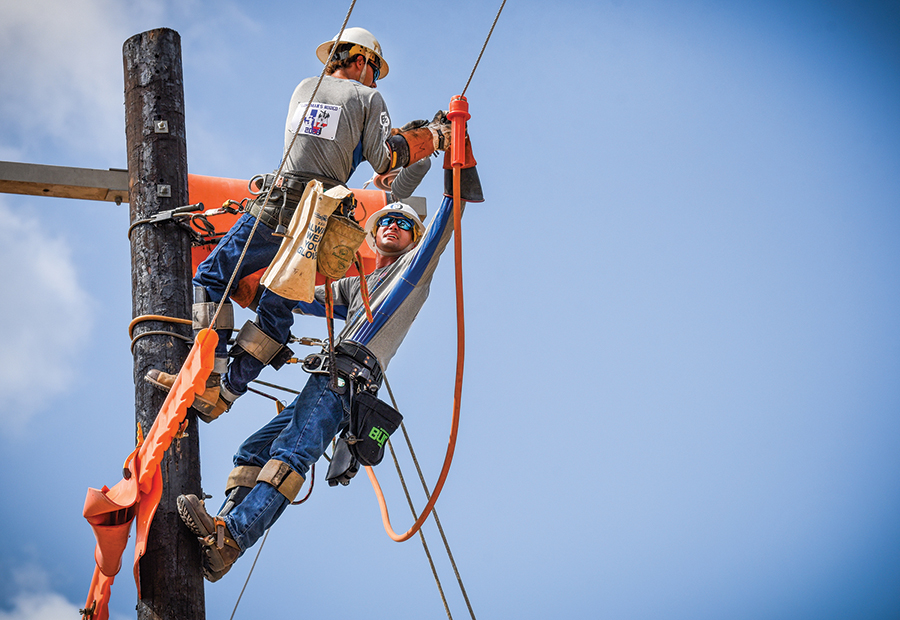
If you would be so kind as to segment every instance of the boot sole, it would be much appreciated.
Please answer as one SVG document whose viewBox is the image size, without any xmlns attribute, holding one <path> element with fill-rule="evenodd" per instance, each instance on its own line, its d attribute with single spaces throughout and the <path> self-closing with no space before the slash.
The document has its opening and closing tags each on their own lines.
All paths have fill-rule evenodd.
<svg viewBox="0 0 900 620">
<path fill-rule="evenodd" d="M 184 496 L 179 496 L 176 501 L 179 515 L 182 520 L 189 529 L 197 536 L 201 538 L 205 538 L 214 532 L 207 529 L 203 524 L 203 522 L 195 510 L 193 505 L 184 498 Z"/>
<path fill-rule="evenodd" d="M 195 412 L 200 420 L 208 424 L 218 418 L 221 414 L 214 416 L 209 415 L 216 405 L 204 402 L 195 397 L 195 402 L 191 407 Z M 171 387 L 160 382 L 147 375 L 144 376 L 145 381 L 157 388 L 165 392 L 170 392 Z"/>
<path fill-rule="evenodd" d="M 207 545 L 204 541 L 201 551 L 203 558 L 202 566 L 204 577 L 211 582 L 216 581 L 227 573 L 232 564 L 226 565 L 219 549 L 214 545 Z M 179 496 L 176 501 L 179 516 L 192 533 L 203 539 L 215 534 L 214 530 L 210 531 L 203 525 L 203 521 L 191 503 Z"/>
<path fill-rule="evenodd" d="M 204 564 L 202 568 L 203 575 L 206 580 L 210 582 L 215 582 L 222 578 L 231 568 L 234 564 L 227 566 L 223 571 L 214 571 L 208 567 Z"/>
<path fill-rule="evenodd" d="M 144 379 L 149 383 L 155 387 L 163 391 L 168 392 L 170 391 L 170 386 L 165 385 L 159 382 L 152 378 L 148 375 L 145 375 Z"/>
</svg>

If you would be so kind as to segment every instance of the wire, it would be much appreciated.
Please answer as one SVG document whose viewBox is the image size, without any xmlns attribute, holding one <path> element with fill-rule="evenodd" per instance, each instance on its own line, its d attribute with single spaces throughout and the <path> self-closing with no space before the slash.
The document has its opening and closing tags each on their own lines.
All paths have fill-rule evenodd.
<svg viewBox="0 0 900 620">
<path fill-rule="evenodd" d="M 229 620 L 233 620 L 239 604 L 245 591 L 262 550 L 271 529 L 267 529 L 265 534 L 261 542 L 254 560 L 240 593 L 238 597 Z"/>
<path fill-rule="evenodd" d="M 437 528 L 441 537 L 454 573 L 472 619 L 475 620 L 475 615 L 464 585 L 457 565 L 441 523 L 436 508 L 432 510 Z M 401 428 L 408 448 L 426 497 L 430 497 L 430 492 L 407 430 L 405 425 L 401 420 Z M 386 375 L 384 375 L 385 386 L 395 409 L 399 410 L 397 403 Z"/>
<path fill-rule="evenodd" d="M 338 34 L 335 39 L 317 82 L 306 108 L 303 118 L 308 114 L 309 109 L 324 77 L 326 69 L 334 54 L 357 0 L 351 0 L 350 6 Z M 277 180 L 281 176 L 289 154 L 299 134 L 302 124 L 301 122 L 295 131 L 290 144 L 285 150 L 281 163 L 275 173 L 273 183 L 269 188 L 260 211 L 268 205 Z M 260 222 L 260 218 L 256 218 L 253 226 L 225 290 L 229 292 L 252 239 Z M 221 299 L 211 320 L 211 325 L 215 325 L 219 313 L 227 297 L 227 293 Z"/>
<path fill-rule="evenodd" d="M 472 79 L 493 32 L 502 11 L 507 0 L 503 0 L 496 16 L 477 59 L 467 82 L 460 96 L 465 96 L 465 93 Z"/>
<path fill-rule="evenodd" d="M 134 347 L 137 341 L 144 337 L 154 335 L 164 335 L 180 339 L 190 345 L 193 343 L 193 339 L 174 332 L 163 330 L 152 330 L 150 331 L 142 332 L 132 339 L 130 346 L 130 352 L 134 354 Z"/>
</svg>

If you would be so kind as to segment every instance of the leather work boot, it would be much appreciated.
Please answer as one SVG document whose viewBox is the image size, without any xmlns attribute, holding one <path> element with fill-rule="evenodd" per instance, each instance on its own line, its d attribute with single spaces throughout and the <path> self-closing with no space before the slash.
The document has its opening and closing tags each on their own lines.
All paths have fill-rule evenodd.
<svg viewBox="0 0 900 620">
<path fill-rule="evenodd" d="M 230 408 L 233 403 L 224 398 L 221 393 L 219 375 L 211 374 L 209 383 L 213 383 L 202 394 L 196 395 L 192 406 L 197 413 L 199 418 L 205 423 L 209 423 L 216 419 Z M 154 369 L 150 369 L 145 376 L 145 380 L 156 387 L 167 392 L 171 390 L 177 376 Z"/>
<path fill-rule="evenodd" d="M 214 518 L 207 513 L 205 503 L 194 495 L 190 495 L 180 495 L 177 499 L 177 505 L 180 518 L 195 535 L 199 537 L 201 543 L 202 565 L 204 576 L 209 582 L 215 582 L 227 573 L 241 554 L 241 550 L 222 520 Z"/>
</svg>

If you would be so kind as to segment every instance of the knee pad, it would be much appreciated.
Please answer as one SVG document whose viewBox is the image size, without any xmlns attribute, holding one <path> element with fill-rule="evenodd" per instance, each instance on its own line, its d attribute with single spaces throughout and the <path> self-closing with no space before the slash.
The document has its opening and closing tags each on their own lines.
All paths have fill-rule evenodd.
<svg viewBox="0 0 900 620">
<path fill-rule="evenodd" d="M 285 463 L 275 459 L 268 461 L 261 470 L 256 482 L 265 482 L 271 485 L 283 495 L 288 501 L 293 502 L 300 490 L 304 482 L 304 478 Z"/>
</svg>

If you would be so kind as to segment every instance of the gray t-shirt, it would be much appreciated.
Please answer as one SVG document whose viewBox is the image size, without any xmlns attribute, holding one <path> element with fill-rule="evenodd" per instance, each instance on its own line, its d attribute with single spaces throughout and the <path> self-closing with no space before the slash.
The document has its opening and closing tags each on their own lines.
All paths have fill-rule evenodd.
<svg viewBox="0 0 900 620">
<path fill-rule="evenodd" d="M 345 184 L 361 161 L 368 161 L 377 173 L 385 172 L 389 168 L 390 154 L 385 142 L 390 135 L 391 120 L 383 99 L 376 89 L 367 87 L 354 80 L 324 76 L 306 117 L 302 118 L 319 78 L 307 78 L 297 86 L 291 98 L 285 126 L 285 151 L 289 147 L 295 131 L 302 121 L 302 128 L 287 158 L 286 171 L 321 175 Z"/>
<path fill-rule="evenodd" d="M 359 277 L 346 277 L 332 283 L 336 317 L 345 317 L 345 327 L 336 339 L 337 343 L 347 340 L 365 345 L 375 356 L 385 371 L 428 296 L 433 275 L 439 260 L 453 233 L 453 204 L 451 198 L 445 198 L 425 232 L 419 245 L 389 266 L 374 271 L 366 277 L 375 323 L 368 323 L 363 307 Z M 295 313 L 324 316 L 325 286 L 316 286 L 316 302 L 299 302 Z"/>
</svg>

